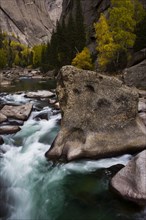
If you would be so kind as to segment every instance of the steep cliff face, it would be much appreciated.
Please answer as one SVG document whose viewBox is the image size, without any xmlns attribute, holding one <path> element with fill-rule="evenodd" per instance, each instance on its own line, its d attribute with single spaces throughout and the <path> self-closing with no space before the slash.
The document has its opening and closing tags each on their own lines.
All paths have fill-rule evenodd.
<svg viewBox="0 0 146 220">
<path fill-rule="evenodd" d="M 32 45 L 40 43 L 45 42 L 49 39 L 50 39 L 52 30 L 60 16 L 62 9 L 62 0 L 0 0 L 0 26 L 2 30 L 10 34 L 14 33 L 14 35 L 18 36 L 20 41 L 23 43 L 27 44 Z"/>
</svg>

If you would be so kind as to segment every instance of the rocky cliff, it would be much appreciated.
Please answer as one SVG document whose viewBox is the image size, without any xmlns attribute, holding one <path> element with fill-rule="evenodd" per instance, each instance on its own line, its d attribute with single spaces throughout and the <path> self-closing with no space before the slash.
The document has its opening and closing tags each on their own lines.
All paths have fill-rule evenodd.
<svg viewBox="0 0 146 220">
<path fill-rule="evenodd" d="M 49 38 L 50 40 L 52 30 L 60 16 L 62 9 L 62 0 L 0 0 L 0 27 L 1 29 L 9 34 L 13 34 L 17 37 L 19 38 L 20 42 L 31 45 L 38 44 L 44 42 L 46 42 Z"/>
<path fill-rule="evenodd" d="M 61 14 L 61 21 L 63 18 L 67 21 L 70 14 L 75 12 L 76 4 L 76 0 L 0 0 L 0 28 L 10 34 L 14 33 L 17 38 L 18 35 L 20 42 L 27 44 L 32 45 L 40 43 L 45 42 L 50 39 L 52 31 L 56 24 L 56 21 L 60 19 Z M 82 9 L 84 18 L 84 22 L 86 31 L 86 36 L 88 40 L 88 44 L 90 43 L 94 50 L 95 45 L 93 44 L 94 40 L 94 32 L 93 23 L 98 21 L 101 12 L 107 13 L 107 10 L 110 5 L 110 0 L 81 0 Z M 146 9 L 146 0 L 140 0 L 140 1 Z"/>
</svg>

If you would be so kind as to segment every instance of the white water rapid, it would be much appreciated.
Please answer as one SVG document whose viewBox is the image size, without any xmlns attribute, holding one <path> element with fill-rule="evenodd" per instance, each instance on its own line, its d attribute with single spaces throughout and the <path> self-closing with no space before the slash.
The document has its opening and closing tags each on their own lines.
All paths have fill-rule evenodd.
<svg viewBox="0 0 146 220">
<path fill-rule="evenodd" d="M 73 188 L 74 180 L 66 178 L 72 178 L 72 175 L 82 175 L 87 175 L 99 169 L 106 168 L 116 164 L 121 164 L 125 165 L 131 157 L 130 155 L 126 155 L 119 157 L 92 161 L 88 160 L 81 161 L 64 164 L 54 164 L 46 159 L 44 155 L 49 148 L 59 129 L 58 123 L 57 123 L 60 118 L 60 114 L 52 115 L 52 108 L 46 106 L 42 108 L 41 112 L 47 112 L 49 120 L 36 120 L 35 117 L 40 111 L 36 111 L 31 114 L 29 120 L 25 122 L 20 131 L 16 134 L 3 136 L 5 143 L 0 148 L 2 152 L 0 156 L 1 161 L 0 166 L 0 176 L 2 189 L 1 194 L 2 201 L 1 204 L 5 204 L 4 209 L 7 214 L 6 217 L 0 219 L 15 220 L 55 220 L 74 219 L 69 217 L 70 215 L 76 214 L 76 220 L 82 220 L 83 218 L 78 216 L 77 209 L 72 209 L 76 205 L 73 198 L 68 201 L 68 195 L 73 191 L 76 202 L 78 198 L 78 193 L 74 192 L 75 188 L 79 186 L 74 185 L 74 188 L 69 191 L 68 186 Z M 13 96 L 5 96 L 3 99 L 16 102 L 25 103 L 30 100 L 24 98 L 24 95 L 17 95 Z M 68 213 L 68 217 L 61 217 L 63 212 L 67 209 L 69 202 L 72 204 L 68 211 L 71 209 L 73 214 Z M 87 188 L 92 188 L 93 183 L 89 177 L 88 185 L 84 182 Z M 79 208 L 82 209 L 82 205 L 79 203 Z M 91 216 L 90 220 L 94 220 L 95 218 Z M 104 220 L 107 218 L 96 218 Z M 84 220 L 90 219 L 84 217 Z M 70 180 L 72 184 L 68 184 Z M 81 195 L 81 200 L 84 198 Z M 102 189 L 102 186 L 98 187 Z M 93 209 L 91 213 L 94 213 Z"/>
</svg>

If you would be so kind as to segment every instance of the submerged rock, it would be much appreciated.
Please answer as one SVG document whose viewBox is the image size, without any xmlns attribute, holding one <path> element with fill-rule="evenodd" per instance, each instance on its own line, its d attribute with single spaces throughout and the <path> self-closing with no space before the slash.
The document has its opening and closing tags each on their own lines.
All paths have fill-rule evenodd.
<svg viewBox="0 0 146 220">
<path fill-rule="evenodd" d="M 20 131 L 20 127 L 18 126 L 13 126 L 8 125 L 4 126 L 1 126 L 0 129 L 0 134 L 13 134 L 19 131 Z"/>
<path fill-rule="evenodd" d="M 46 153 L 46 157 L 53 159 L 65 158 L 70 161 L 79 158 L 99 158 L 112 156 L 131 151 L 140 150 L 146 148 L 146 129 L 144 125 L 137 115 L 138 111 L 138 93 L 133 89 L 124 85 L 121 81 L 113 77 L 102 75 L 96 72 L 80 70 L 71 66 L 66 66 L 61 69 L 58 80 L 57 92 L 63 118 L 61 125 L 61 129 L 50 150 Z"/>
<path fill-rule="evenodd" d="M 27 120 L 27 119 L 29 116 L 32 110 L 32 104 L 30 103 L 28 103 L 20 106 L 16 106 L 6 105 L 2 108 L 0 112 L 4 115 L 9 118 L 13 118 L 23 120 Z"/>
<path fill-rule="evenodd" d="M 145 150 L 139 154 L 135 157 L 122 169 L 112 178 L 111 183 L 112 188 L 125 199 L 130 200 L 139 204 L 140 205 L 146 205 L 146 150 Z"/>
<path fill-rule="evenodd" d="M 41 90 L 43 91 L 31 92 L 26 93 L 26 97 L 31 98 L 48 98 L 54 96 L 54 93 L 53 93 L 49 91 Z"/>
</svg>

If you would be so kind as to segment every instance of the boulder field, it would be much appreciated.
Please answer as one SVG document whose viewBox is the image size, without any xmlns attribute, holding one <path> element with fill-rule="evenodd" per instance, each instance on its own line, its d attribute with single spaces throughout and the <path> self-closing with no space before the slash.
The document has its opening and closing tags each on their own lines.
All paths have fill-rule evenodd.
<svg viewBox="0 0 146 220">
<path fill-rule="evenodd" d="M 114 156 L 124 153 L 140 151 L 146 148 L 146 128 L 142 118 L 139 117 L 138 112 L 138 108 L 139 94 L 135 88 L 131 88 L 123 84 L 123 82 L 112 76 L 103 75 L 97 72 L 81 70 L 71 66 L 65 66 L 60 71 L 58 78 L 57 93 L 62 115 L 61 129 L 50 149 L 46 154 L 47 158 L 55 160 L 62 159 L 69 161 L 81 158 L 98 158 Z"/>
<path fill-rule="evenodd" d="M 5 105 L 0 111 L 0 134 L 12 134 L 18 132 L 20 129 L 20 127 L 16 125 L 11 125 L 10 121 L 8 125 L 2 123 L 9 120 L 8 119 L 17 119 L 22 121 L 22 124 L 20 123 L 22 126 L 23 122 L 23 121 L 27 120 L 32 110 L 32 106 L 33 107 L 31 103 L 26 103 L 28 104 L 20 105 L 21 106 Z"/>
</svg>

